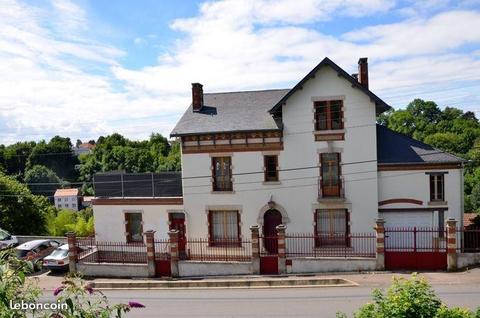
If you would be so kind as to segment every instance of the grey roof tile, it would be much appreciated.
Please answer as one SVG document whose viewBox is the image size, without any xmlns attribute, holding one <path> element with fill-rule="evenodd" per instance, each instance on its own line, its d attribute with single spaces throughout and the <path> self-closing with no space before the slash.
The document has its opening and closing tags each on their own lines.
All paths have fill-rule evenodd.
<svg viewBox="0 0 480 318">
<path fill-rule="evenodd" d="M 437 149 L 429 145 L 414 139 L 406 135 L 394 131 L 382 125 L 377 125 L 377 159 L 379 164 L 406 164 L 411 163 L 416 164 L 439 163 L 458 163 L 465 162 L 466 160 L 446 152 Z"/>
</svg>

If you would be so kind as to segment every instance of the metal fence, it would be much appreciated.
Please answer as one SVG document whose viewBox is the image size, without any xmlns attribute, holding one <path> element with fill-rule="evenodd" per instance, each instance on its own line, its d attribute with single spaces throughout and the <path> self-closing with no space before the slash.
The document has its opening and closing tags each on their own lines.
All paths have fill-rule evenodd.
<svg viewBox="0 0 480 318">
<path fill-rule="evenodd" d="M 446 229 L 441 227 L 387 227 L 385 230 L 385 247 L 386 251 L 399 252 L 446 252 L 447 243 L 446 240 L 447 236 Z"/>
<path fill-rule="evenodd" d="M 154 241 L 155 255 L 155 259 L 158 260 L 166 260 L 170 259 L 169 246 L 169 239 L 157 239 Z"/>
<path fill-rule="evenodd" d="M 208 261 L 221 261 L 225 262 L 232 261 L 251 261 L 252 252 L 251 247 L 251 241 L 248 239 L 233 239 L 229 240 L 225 239 L 219 240 L 211 240 L 204 238 L 195 239 L 189 238 L 186 242 L 186 251 L 185 255 L 187 260 Z"/>
<path fill-rule="evenodd" d="M 147 264 L 147 256 L 146 245 L 142 243 L 106 242 L 102 242 L 91 240 L 77 240 L 78 258 L 78 262 L 108 263 L 132 263 Z"/>
<path fill-rule="evenodd" d="M 480 227 L 470 228 L 463 229 L 465 228 L 457 229 L 457 251 L 460 252 L 469 253 L 480 252 Z"/>
<path fill-rule="evenodd" d="M 287 233 L 285 238 L 286 244 L 286 257 L 311 257 L 315 258 L 326 257 L 376 257 L 376 235 L 373 231 L 372 233 L 352 233 L 348 235 L 317 235 L 310 233 Z"/>
</svg>

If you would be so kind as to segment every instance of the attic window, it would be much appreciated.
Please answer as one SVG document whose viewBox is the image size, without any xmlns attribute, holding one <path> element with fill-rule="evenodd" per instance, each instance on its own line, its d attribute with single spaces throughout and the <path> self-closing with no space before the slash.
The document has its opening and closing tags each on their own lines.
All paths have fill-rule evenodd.
<svg viewBox="0 0 480 318">
<path fill-rule="evenodd" d="M 336 130 L 343 129 L 343 100 L 333 100 L 331 101 L 318 101 L 314 103 L 315 115 L 315 131 L 330 130 Z"/>
</svg>

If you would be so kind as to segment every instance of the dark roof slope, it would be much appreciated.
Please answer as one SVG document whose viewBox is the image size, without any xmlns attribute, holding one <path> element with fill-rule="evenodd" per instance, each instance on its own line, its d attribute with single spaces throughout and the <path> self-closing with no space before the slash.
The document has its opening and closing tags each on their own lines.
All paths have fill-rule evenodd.
<svg viewBox="0 0 480 318">
<path fill-rule="evenodd" d="M 97 173 L 94 175 L 93 182 L 96 197 L 182 197 L 182 185 L 181 172 L 138 173 L 126 173 L 118 172 Z"/>
<path fill-rule="evenodd" d="M 287 89 L 251 91 L 220 93 L 210 93 L 204 94 L 204 105 L 200 112 L 193 112 L 191 105 L 186 111 L 171 133 L 172 137 L 191 134 L 238 131 L 271 130 L 277 130 L 281 129 L 268 111 L 275 104 L 290 90 Z"/>
<path fill-rule="evenodd" d="M 293 94 L 304 85 L 304 83 L 314 76 L 317 71 L 323 66 L 327 65 L 333 68 L 337 72 L 339 76 L 343 77 L 351 83 L 352 87 L 355 87 L 359 89 L 364 93 L 369 96 L 372 102 L 375 102 L 377 115 L 391 108 L 390 106 L 368 89 L 359 83 L 358 80 L 353 77 L 349 74 L 327 57 L 326 57 L 311 71 L 297 84 L 280 100 L 270 109 L 270 113 L 274 113 L 278 111 L 281 107 L 287 100 Z"/>
<path fill-rule="evenodd" d="M 414 139 L 406 135 L 394 131 L 382 125 L 377 125 L 377 156 L 378 164 L 418 164 L 441 163 L 458 163 L 465 162 L 465 160 L 461 158 L 443 151 L 436 149 L 429 145 Z"/>
</svg>

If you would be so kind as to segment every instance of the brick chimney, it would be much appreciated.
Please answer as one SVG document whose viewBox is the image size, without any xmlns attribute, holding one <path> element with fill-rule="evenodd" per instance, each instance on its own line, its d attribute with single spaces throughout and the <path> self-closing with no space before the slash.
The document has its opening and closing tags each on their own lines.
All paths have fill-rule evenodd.
<svg viewBox="0 0 480 318">
<path fill-rule="evenodd" d="M 363 57 L 365 58 L 360 58 L 358 62 L 358 80 L 361 85 L 368 89 L 369 85 L 368 74 L 368 64 L 367 59 L 369 58 Z"/>
<path fill-rule="evenodd" d="M 192 105 L 193 111 L 200 111 L 202 107 L 204 102 L 203 99 L 203 85 L 199 83 L 192 83 Z"/>
</svg>

